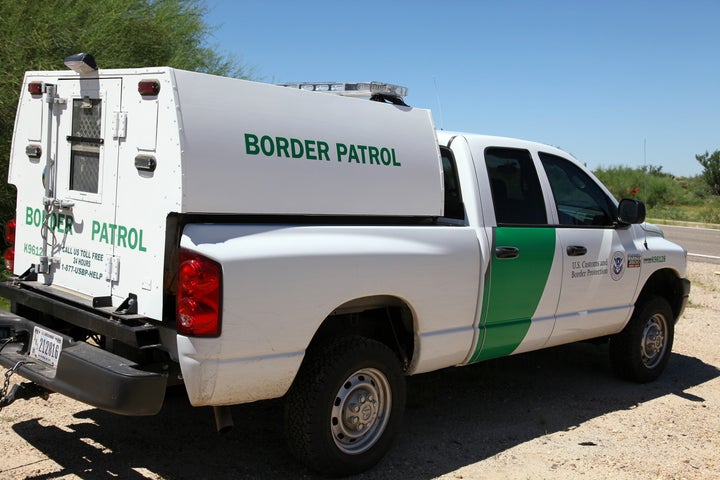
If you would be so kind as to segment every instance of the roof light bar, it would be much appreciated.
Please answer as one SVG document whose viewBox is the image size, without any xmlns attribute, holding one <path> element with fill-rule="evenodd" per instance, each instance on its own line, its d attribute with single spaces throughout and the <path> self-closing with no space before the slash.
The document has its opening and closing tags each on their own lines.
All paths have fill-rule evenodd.
<svg viewBox="0 0 720 480">
<path fill-rule="evenodd" d="M 365 98 L 369 98 L 374 95 L 382 95 L 399 98 L 407 97 L 408 91 L 407 87 L 379 82 L 361 82 L 357 83 L 335 82 L 301 82 L 299 83 L 288 83 L 278 84 L 282 86 L 309 91 L 313 91 L 331 93 L 343 96 Z"/>
</svg>

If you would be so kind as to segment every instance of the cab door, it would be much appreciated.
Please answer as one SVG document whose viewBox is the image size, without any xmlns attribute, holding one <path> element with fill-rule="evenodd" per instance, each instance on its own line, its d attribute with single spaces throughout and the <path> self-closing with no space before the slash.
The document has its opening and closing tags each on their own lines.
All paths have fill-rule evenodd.
<svg viewBox="0 0 720 480">
<path fill-rule="evenodd" d="M 491 242 L 491 257 L 484 283 L 483 299 L 478 324 L 478 340 L 470 361 L 475 362 L 540 348 L 545 345 L 554 327 L 554 316 L 558 300 L 561 269 L 561 255 L 557 244 L 555 229 L 549 225 L 545 198 L 531 153 L 527 149 L 490 146 L 475 146 L 474 152 L 482 151 L 485 161 L 475 161 L 483 204 L 493 206 L 484 219 L 484 224 Z"/>
<path fill-rule="evenodd" d="M 113 280 L 112 265 L 115 234 L 114 227 L 117 181 L 118 143 L 118 124 L 115 114 L 120 110 L 122 79 L 74 79 L 59 79 L 53 111 L 51 144 L 53 155 L 45 172 L 46 192 L 44 217 L 46 222 L 40 232 L 48 246 L 48 255 L 53 258 L 49 271 L 45 276 L 45 283 L 67 288 L 96 299 L 107 299 L 96 304 L 109 302 Z"/>
<path fill-rule="evenodd" d="M 618 227 L 615 204 L 595 180 L 578 166 L 569 160 L 556 155 L 540 152 L 539 157 L 550 184 L 557 213 L 557 231 L 563 258 L 562 286 L 556 316 L 556 325 L 548 345 L 556 345 L 615 333 L 621 329 L 629 317 L 633 307 L 632 303 L 639 281 L 641 266 L 641 240 L 634 238 L 634 229 Z"/>
</svg>

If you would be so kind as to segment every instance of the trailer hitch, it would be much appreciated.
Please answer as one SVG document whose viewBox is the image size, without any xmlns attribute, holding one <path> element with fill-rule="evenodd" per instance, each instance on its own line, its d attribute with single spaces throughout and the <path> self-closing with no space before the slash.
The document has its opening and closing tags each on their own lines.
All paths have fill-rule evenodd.
<svg viewBox="0 0 720 480">
<path fill-rule="evenodd" d="M 47 400 L 51 392 L 43 387 L 31 382 L 23 382 L 19 384 L 15 384 L 8 393 L 11 377 L 22 364 L 27 363 L 20 361 L 11 369 L 6 371 L 3 385 L 0 391 L 0 412 L 15 401 L 21 399 L 28 400 L 32 398 L 39 397 Z"/>
</svg>

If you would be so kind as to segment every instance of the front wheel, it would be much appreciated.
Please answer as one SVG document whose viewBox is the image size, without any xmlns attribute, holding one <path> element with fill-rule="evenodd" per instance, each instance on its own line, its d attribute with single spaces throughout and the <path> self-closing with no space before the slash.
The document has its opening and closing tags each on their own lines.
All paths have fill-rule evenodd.
<svg viewBox="0 0 720 480">
<path fill-rule="evenodd" d="M 364 337 L 347 337 L 336 340 L 308 355 L 286 399 L 286 428 L 289 446 L 298 459 L 313 469 L 326 475 L 337 476 L 358 473 L 375 465 L 386 453 L 399 428 L 405 402 L 405 379 L 398 356 L 384 344 Z"/>
<path fill-rule="evenodd" d="M 623 331 L 611 338 L 610 345 L 610 352 L 613 369 L 618 376 L 625 379 L 643 383 L 655 380 L 663 372 L 669 359 L 673 345 L 675 320 L 671 309 L 667 301 L 663 297 L 652 296 L 638 304 L 629 322 Z"/>
</svg>

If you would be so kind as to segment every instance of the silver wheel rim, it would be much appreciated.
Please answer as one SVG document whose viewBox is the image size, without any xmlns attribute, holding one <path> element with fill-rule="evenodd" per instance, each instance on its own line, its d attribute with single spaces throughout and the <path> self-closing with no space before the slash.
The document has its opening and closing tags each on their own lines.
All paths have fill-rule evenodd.
<svg viewBox="0 0 720 480">
<path fill-rule="evenodd" d="M 660 314 L 654 314 L 648 321 L 644 329 L 642 337 L 641 350 L 642 361 L 645 367 L 649 369 L 655 368 L 662 361 L 667 345 L 667 336 L 668 328 L 666 318 Z"/>
<path fill-rule="evenodd" d="M 348 377 L 336 394 L 331 413 L 330 426 L 335 445 L 343 452 L 352 455 L 361 454 L 373 446 L 383 434 L 388 421 L 392 403 L 392 395 L 389 383 L 384 374 L 376 369 L 369 368 L 359 370 Z"/>
</svg>

